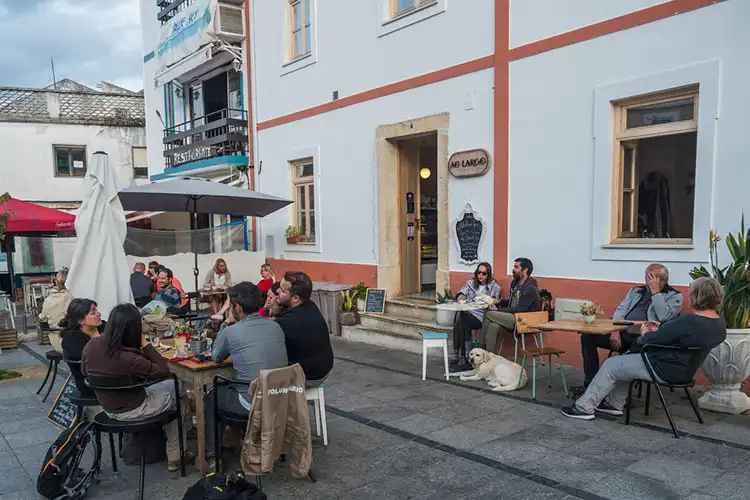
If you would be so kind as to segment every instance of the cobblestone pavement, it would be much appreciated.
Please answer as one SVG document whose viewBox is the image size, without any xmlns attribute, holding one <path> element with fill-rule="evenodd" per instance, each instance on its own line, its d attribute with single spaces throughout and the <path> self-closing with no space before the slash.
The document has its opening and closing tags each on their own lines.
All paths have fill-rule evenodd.
<svg viewBox="0 0 750 500">
<path fill-rule="evenodd" d="M 293 479 L 283 466 L 264 479 L 264 488 L 270 499 L 509 499 L 677 499 L 748 498 L 750 494 L 750 439 L 747 416 L 734 417 L 705 412 L 706 423 L 699 426 L 686 400 L 677 393 L 667 395 L 683 437 L 675 440 L 655 396 L 649 418 L 643 415 L 643 402 L 635 401 L 633 426 L 625 426 L 622 419 L 602 418 L 587 422 L 569 420 L 560 415 L 559 406 L 571 401 L 564 396 L 557 372 L 547 381 L 547 369 L 538 369 L 537 401 L 530 401 L 530 388 L 511 393 L 489 393 L 481 382 L 464 383 L 440 378 L 440 362 L 430 360 L 427 381 L 422 382 L 420 356 L 334 339 L 336 366 L 325 386 L 330 446 L 324 448 L 320 439 L 314 439 L 314 470 L 319 482 Z M 60 431 L 45 418 L 52 398 L 44 405 L 35 394 L 40 380 L 0 383 L 0 500 L 37 499 L 34 484 L 45 450 Z M 119 474 L 113 473 L 105 452 L 102 482 L 90 490 L 86 498 L 136 499 L 138 468 L 121 465 Z M 199 478 L 193 467 L 186 478 L 167 472 L 165 464 L 153 464 L 146 469 L 147 499 L 181 499 L 185 489 Z M 0 356 L 0 368 L 34 366 L 45 347 L 30 343 Z M 564 368 L 573 383 L 580 382 L 581 374 L 571 367 Z"/>
</svg>

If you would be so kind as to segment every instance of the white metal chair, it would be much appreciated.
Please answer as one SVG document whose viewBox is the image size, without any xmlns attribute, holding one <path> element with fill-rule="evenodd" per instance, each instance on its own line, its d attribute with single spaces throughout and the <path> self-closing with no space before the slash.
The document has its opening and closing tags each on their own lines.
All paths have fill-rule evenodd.
<svg viewBox="0 0 750 500">
<path fill-rule="evenodd" d="M 16 315 L 15 305 L 12 301 L 10 295 L 0 291 L 0 312 L 3 311 L 7 312 L 10 318 L 10 322 L 13 329 L 16 329 L 15 320 L 15 313 Z"/>
<path fill-rule="evenodd" d="M 313 388 L 307 389 L 305 393 L 307 401 L 314 401 L 316 428 L 316 435 L 321 437 L 321 429 L 322 433 L 324 447 L 328 445 L 327 424 L 326 415 L 324 389 L 324 385 L 322 382 L 321 385 Z"/>
<path fill-rule="evenodd" d="M 448 334 L 443 332 L 427 332 L 421 333 L 423 340 L 422 365 L 422 381 L 426 380 L 427 350 L 429 347 L 442 348 L 444 360 L 445 376 L 446 380 L 449 379 L 448 356 L 448 348 L 447 344 Z"/>
</svg>

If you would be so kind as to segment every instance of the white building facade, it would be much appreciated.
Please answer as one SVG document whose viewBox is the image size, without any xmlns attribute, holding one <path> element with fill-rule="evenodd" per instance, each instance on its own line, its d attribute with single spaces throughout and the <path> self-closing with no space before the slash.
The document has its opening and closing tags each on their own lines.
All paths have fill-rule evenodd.
<svg viewBox="0 0 750 500">
<path fill-rule="evenodd" d="M 724 234 L 738 230 L 742 213 L 750 204 L 743 192 L 750 179 L 744 160 L 750 151 L 742 119 L 750 110 L 746 89 L 750 76 L 745 60 L 750 39 L 743 22 L 750 18 L 750 3 L 743 0 L 480 0 L 460 3 L 455 0 L 248 0 L 241 6 L 246 24 L 243 54 L 241 109 L 250 121 L 246 162 L 253 190 L 294 199 L 295 204 L 258 222 L 256 243 L 280 270 L 303 269 L 319 280 L 377 285 L 395 296 L 461 285 L 481 260 L 491 262 L 506 292 L 513 257 L 531 257 L 540 283 L 558 297 L 592 298 L 610 312 L 634 282 L 642 282 L 646 264 L 659 261 L 669 266 L 674 285 L 687 285 L 691 267 L 708 262 L 708 229 Z M 146 90 L 151 179 L 192 170 L 200 175 L 217 163 L 167 169 L 157 148 L 164 136 L 155 111 L 166 109 L 161 87 Z M 148 19 L 157 17 L 157 0 L 142 0 L 146 47 L 157 44 L 157 32 L 147 29 Z M 153 57 L 145 63 L 146 81 L 152 80 Z"/>
</svg>

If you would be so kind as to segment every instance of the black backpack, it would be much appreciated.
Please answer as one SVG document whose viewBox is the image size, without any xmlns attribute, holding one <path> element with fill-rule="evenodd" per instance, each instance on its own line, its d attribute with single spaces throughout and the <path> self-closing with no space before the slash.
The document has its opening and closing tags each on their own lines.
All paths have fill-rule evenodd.
<svg viewBox="0 0 750 500">
<path fill-rule="evenodd" d="M 234 472 L 224 475 L 219 475 L 212 473 L 202 478 L 187 490 L 182 500 L 266 500 L 267 497 L 255 484 L 249 483 L 241 472 Z"/>
<path fill-rule="evenodd" d="M 81 467 L 81 461 L 89 444 L 94 436 L 94 429 L 91 422 L 83 421 L 62 432 L 48 450 L 46 454 L 37 479 L 37 490 L 40 495 L 51 500 L 79 499 L 83 497 L 88 489 L 98 477 L 100 466 L 100 451 L 94 443 L 89 449 L 93 449 L 93 462 L 90 470 L 84 471 Z"/>
</svg>

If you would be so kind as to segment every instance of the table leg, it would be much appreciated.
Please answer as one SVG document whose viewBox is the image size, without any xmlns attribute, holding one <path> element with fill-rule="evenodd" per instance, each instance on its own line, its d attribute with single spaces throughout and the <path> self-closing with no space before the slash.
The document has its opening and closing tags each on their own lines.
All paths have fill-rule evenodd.
<svg viewBox="0 0 750 500">
<path fill-rule="evenodd" d="M 205 436 L 205 420 L 204 397 L 205 387 L 202 375 L 194 376 L 193 387 L 195 398 L 196 420 L 196 441 L 197 458 L 199 465 L 201 476 L 205 476 L 207 472 L 206 463 Z"/>
</svg>

